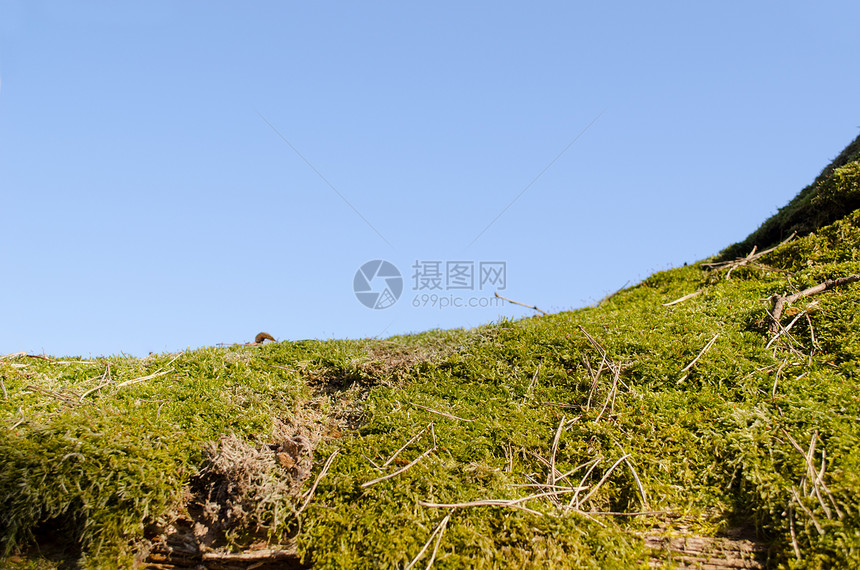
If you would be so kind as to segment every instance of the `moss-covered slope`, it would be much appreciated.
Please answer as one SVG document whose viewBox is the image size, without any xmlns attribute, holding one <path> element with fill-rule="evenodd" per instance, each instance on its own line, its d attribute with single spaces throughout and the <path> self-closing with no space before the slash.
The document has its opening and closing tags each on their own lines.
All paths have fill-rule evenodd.
<svg viewBox="0 0 860 570">
<path fill-rule="evenodd" d="M 432 565 L 436 568 L 644 568 L 655 562 L 672 568 L 687 556 L 676 547 L 648 548 L 685 536 L 747 545 L 748 567 L 860 567 L 860 283 L 850 283 L 796 299 L 784 309 L 774 335 L 770 313 L 774 295 L 785 296 L 832 279 L 860 274 L 860 211 L 846 211 L 857 198 L 857 140 L 771 229 L 752 240 L 763 249 L 793 227 L 789 220 L 808 220 L 807 233 L 746 265 L 716 267 L 698 264 L 659 273 L 591 308 L 462 330 L 436 331 L 384 340 L 300 342 L 214 348 L 146 358 L 48 359 L 16 354 L 0 357 L 3 392 L 0 402 L 0 543 L 6 566 L 53 568 L 63 564 L 90 567 L 283 567 L 295 566 L 400 568 Z"/>
</svg>

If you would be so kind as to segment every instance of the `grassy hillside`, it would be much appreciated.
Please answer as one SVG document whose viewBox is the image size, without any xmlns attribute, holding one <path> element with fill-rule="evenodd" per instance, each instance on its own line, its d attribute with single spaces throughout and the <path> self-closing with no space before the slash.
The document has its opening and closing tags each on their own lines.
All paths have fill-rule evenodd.
<svg viewBox="0 0 860 570">
<path fill-rule="evenodd" d="M 860 285 L 850 277 L 860 273 L 860 213 L 857 209 L 860 142 L 855 141 L 819 178 L 750 238 L 715 259 L 656 274 L 592 308 L 463 330 L 437 331 L 382 340 L 290 342 L 205 349 L 143 358 L 58 359 L 11 353 L 0 358 L 0 506 L 0 554 L 7 568 L 206 567 L 210 568 L 365 567 L 388 568 L 632 568 L 657 563 L 672 567 L 691 561 L 695 544 L 716 548 L 739 547 L 750 567 L 860 567 Z M 719 263 L 749 254 L 754 244 L 764 254 L 733 263 Z M 797 229 L 799 236 L 767 252 Z"/>
</svg>

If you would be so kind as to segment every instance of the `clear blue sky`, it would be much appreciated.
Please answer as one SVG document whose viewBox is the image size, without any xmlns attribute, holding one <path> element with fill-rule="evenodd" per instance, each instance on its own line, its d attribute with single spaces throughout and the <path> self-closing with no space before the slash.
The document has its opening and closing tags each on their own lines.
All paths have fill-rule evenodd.
<svg viewBox="0 0 860 570">
<path fill-rule="evenodd" d="M 249 340 L 262 329 L 281 339 L 377 337 L 436 328 L 466 327 L 534 314 L 524 307 L 415 307 L 426 293 L 485 305 L 494 288 L 477 288 L 480 262 L 506 262 L 506 296 L 553 312 L 583 306 L 652 272 L 705 258 L 745 236 L 798 192 L 858 133 L 860 80 L 860 5 L 856 2 L 603 2 L 53 2 L 0 0 L 0 353 L 26 351 L 59 355 L 144 354 Z M 357 268 L 374 258 L 390 261 L 404 276 L 398 303 L 375 311 L 360 304 L 353 290 Z M 475 290 L 415 289 L 415 262 L 443 262 L 472 262 L 476 273 Z M 367 285 L 379 292 L 386 282 L 377 278 Z"/>
</svg>

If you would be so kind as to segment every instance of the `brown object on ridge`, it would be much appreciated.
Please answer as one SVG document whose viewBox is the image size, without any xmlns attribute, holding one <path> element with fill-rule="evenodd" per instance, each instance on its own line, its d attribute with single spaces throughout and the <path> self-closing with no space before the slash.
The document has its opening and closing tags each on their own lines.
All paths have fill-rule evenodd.
<svg viewBox="0 0 860 570">
<path fill-rule="evenodd" d="M 262 344 L 265 340 L 269 340 L 273 342 L 277 342 L 276 341 L 273 336 L 266 332 L 261 332 L 256 335 L 255 339 L 254 344 Z"/>
</svg>

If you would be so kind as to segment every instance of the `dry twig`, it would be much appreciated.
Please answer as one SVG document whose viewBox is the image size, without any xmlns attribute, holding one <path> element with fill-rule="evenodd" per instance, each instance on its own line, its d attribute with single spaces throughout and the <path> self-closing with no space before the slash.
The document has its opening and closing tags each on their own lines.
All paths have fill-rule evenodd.
<svg viewBox="0 0 860 570">
<path fill-rule="evenodd" d="M 800 318 L 808 313 L 804 310 L 799 313 L 791 322 L 787 327 L 782 327 L 780 323 L 780 330 L 771 339 L 766 345 L 765 348 L 769 348 L 780 336 L 784 334 L 788 335 L 789 331 Z"/>
<path fill-rule="evenodd" d="M 4 355 L 0 355 L 0 360 L 9 359 L 14 358 L 18 356 L 22 356 L 26 355 L 26 352 L 17 352 L 15 353 L 9 353 Z"/>
<path fill-rule="evenodd" d="M 463 418 L 425 406 L 412 402 L 408 402 L 414 406 L 420 408 L 432 413 L 455 420 L 467 422 L 474 422 L 474 419 L 467 419 Z"/>
<path fill-rule="evenodd" d="M 617 466 L 628 457 L 631 455 L 629 454 L 625 454 L 612 465 L 606 472 L 599 482 L 592 488 L 587 495 L 577 502 L 577 508 L 584 503 L 596 493 L 605 482 Z"/>
<path fill-rule="evenodd" d="M 628 467 L 632 474 L 637 485 L 640 495 L 642 503 L 642 507 L 646 512 L 649 508 L 645 491 L 640 479 L 637 473 L 632 464 L 629 460 L 627 455 L 624 456 L 624 461 Z M 622 451 L 623 454 L 623 448 Z"/>
<path fill-rule="evenodd" d="M 777 386 L 780 374 L 787 363 L 787 359 L 783 359 L 782 363 L 779 366 L 776 372 L 774 381 L 772 389 L 772 400 L 775 400 L 776 394 Z"/>
<path fill-rule="evenodd" d="M 663 303 L 662 306 L 666 307 L 674 305 L 682 302 L 699 295 L 702 291 L 695 291 L 695 292 L 685 295 L 673 301 L 667 303 Z"/>
<path fill-rule="evenodd" d="M 110 365 L 109 362 L 106 366 L 102 376 L 101 381 L 97 386 L 91 389 L 86 391 L 82 394 L 80 398 L 80 402 L 83 402 L 87 395 L 109 385 L 113 383 L 111 376 L 110 369 Z M 107 381 L 104 379 L 107 378 Z"/>
<path fill-rule="evenodd" d="M 25 389 L 36 391 L 42 393 L 69 405 L 73 406 L 78 405 L 79 402 L 77 402 L 71 397 L 67 395 L 34 385 L 27 385 Z"/>
<path fill-rule="evenodd" d="M 613 381 L 602 408 L 595 421 L 599 421 L 607 407 L 611 403 L 610 414 L 614 413 L 614 406 L 616 395 L 617 397 L 618 385 L 620 378 L 621 366 L 613 363 L 609 363 L 609 367 L 613 374 Z"/>
<path fill-rule="evenodd" d="M 783 270 L 762 265 L 754 262 L 761 257 L 771 252 L 790 241 L 797 235 L 794 231 L 789 237 L 779 244 L 761 252 L 756 253 L 757 246 L 754 246 L 752 250 L 747 256 L 729 261 L 702 264 L 703 266 L 718 270 L 727 269 L 726 279 L 729 280 L 731 272 L 739 267 L 746 266 L 752 266 L 769 271 L 775 271 L 785 273 L 790 273 Z"/>
<path fill-rule="evenodd" d="M 598 353 L 601 357 L 601 361 L 599 366 L 597 372 L 594 372 L 588 360 L 583 356 L 583 360 L 589 373 L 592 378 L 592 384 L 586 405 L 586 410 L 590 409 L 592 397 L 596 392 L 600 375 L 605 365 L 609 366 L 614 371 L 612 364 L 608 359 L 606 350 L 580 325 L 577 325 L 580 330 L 592 346 Z M 613 386 L 610 392 L 610 396 L 613 392 L 613 390 L 617 388 L 616 383 L 619 377 L 617 373 L 613 381 Z M 616 372 L 620 373 L 620 366 Z"/>
<path fill-rule="evenodd" d="M 696 357 L 686 366 L 679 372 L 683 373 L 691 369 L 694 364 L 708 351 L 717 339 L 719 337 L 719 333 L 716 333 L 713 338 L 709 341 Z M 676 383 L 680 383 L 687 378 L 688 374 L 684 374 Z"/>
<path fill-rule="evenodd" d="M 528 387 L 525 395 L 524 400 L 530 397 L 535 386 L 537 382 L 538 376 L 543 362 L 542 360 L 537 366 L 531 381 Z"/>
<path fill-rule="evenodd" d="M 57 361 L 48 357 L 44 355 L 27 354 L 25 355 L 29 358 L 33 358 L 40 359 L 53 363 Z"/>
<path fill-rule="evenodd" d="M 522 506 L 521 504 L 535 499 L 573 492 L 569 487 L 563 489 L 543 492 L 530 495 L 517 499 L 489 499 L 457 503 L 435 503 L 422 501 L 418 501 L 418 505 L 431 508 L 458 508 L 488 506 L 496 506 L 518 508 L 525 510 L 534 514 L 543 515 L 544 513 L 531 509 Z"/>
<path fill-rule="evenodd" d="M 769 327 L 769 334 L 776 334 L 780 333 L 781 326 L 779 322 L 786 305 L 790 304 L 801 298 L 813 295 L 841 286 L 860 281 L 860 274 L 853 274 L 847 276 L 835 279 L 829 279 L 819 284 L 788 296 L 784 296 L 776 294 L 769 298 L 773 303 L 771 311 L 769 313 L 771 320 Z"/>
<path fill-rule="evenodd" d="M 550 463 L 547 475 L 547 486 L 554 486 L 556 482 L 555 475 L 557 471 L 555 466 L 556 458 L 560 437 L 565 425 L 565 417 L 563 414 L 555 434 L 551 448 Z"/>
<path fill-rule="evenodd" d="M 805 505 L 803 503 L 796 489 L 793 486 L 791 490 L 792 494 L 792 497 L 796 504 L 801 507 L 805 514 L 809 517 L 816 529 L 820 536 L 824 536 L 825 531 L 815 517 L 811 510 Z"/>
<path fill-rule="evenodd" d="M 158 372 L 145 376 L 127 380 L 116 384 L 117 388 L 138 383 L 147 380 L 160 376 L 167 374 L 173 371 L 173 368 Z"/>
<path fill-rule="evenodd" d="M 382 464 L 382 468 L 386 467 L 407 447 L 412 443 L 418 439 L 424 432 L 431 428 L 432 422 L 423 429 L 411 438 L 400 448 Z"/>
<path fill-rule="evenodd" d="M 626 283 L 616 290 L 606 295 L 591 306 L 598 307 L 625 289 L 629 285 L 630 281 L 627 281 Z"/>
<path fill-rule="evenodd" d="M 838 518 L 841 520 L 844 515 L 837 505 L 828 487 L 823 480 L 825 474 L 826 460 L 825 450 L 822 445 L 822 462 L 820 470 L 816 470 L 813 463 L 818 435 L 817 429 L 813 434 L 810 443 L 809 449 L 805 452 L 789 433 L 783 428 L 781 429 L 791 444 L 801 455 L 804 459 L 806 467 L 806 473 L 801 479 L 801 488 L 805 490 L 807 479 L 811 481 L 812 489 L 808 494 L 810 497 L 815 495 L 828 518 L 832 518 L 831 511 L 824 502 L 822 497 L 820 491 L 824 492 L 836 512 Z"/>
<path fill-rule="evenodd" d="M 410 570 L 424 554 L 435 536 L 437 538 L 436 543 L 430 559 L 425 569 L 429 569 L 433 564 L 441 539 L 443 533 L 454 509 L 452 509 L 435 528 L 425 544 L 422 548 L 409 564 L 406 566 L 405 570 Z"/>
<path fill-rule="evenodd" d="M 541 313 L 546 317 L 547 313 L 535 306 L 527 305 L 504 297 L 495 292 L 495 297 L 509 302 L 510 303 L 519 305 L 528 308 L 532 309 Z"/>
<path fill-rule="evenodd" d="M 303 512 L 307 507 L 312 499 L 315 491 L 322 477 L 326 474 L 334 459 L 338 453 L 338 449 L 335 449 L 327 460 L 306 496 L 305 500 L 301 507 L 296 511 L 295 516 L 297 516 Z"/>
<path fill-rule="evenodd" d="M 363 488 L 365 488 L 386 480 L 401 474 L 414 466 L 424 458 L 435 451 L 436 451 L 437 447 L 435 432 L 432 422 L 429 426 L 430 428 L 433 440 L 433 445 L 412 461 L 400 469 L 387 475 L 366 482 L 360 485 Z"/>
<path fill-rule="evenodd" d="M 794 515 L 794 510 L 793 505 L 790 504 L 788 508 L 788 514 L 790 526 L 790 535 L 792 543 L 793 550 L 797 559 L 799 562 L 802 558 L 797 541 L 795 526 Z"/>
</svg>

